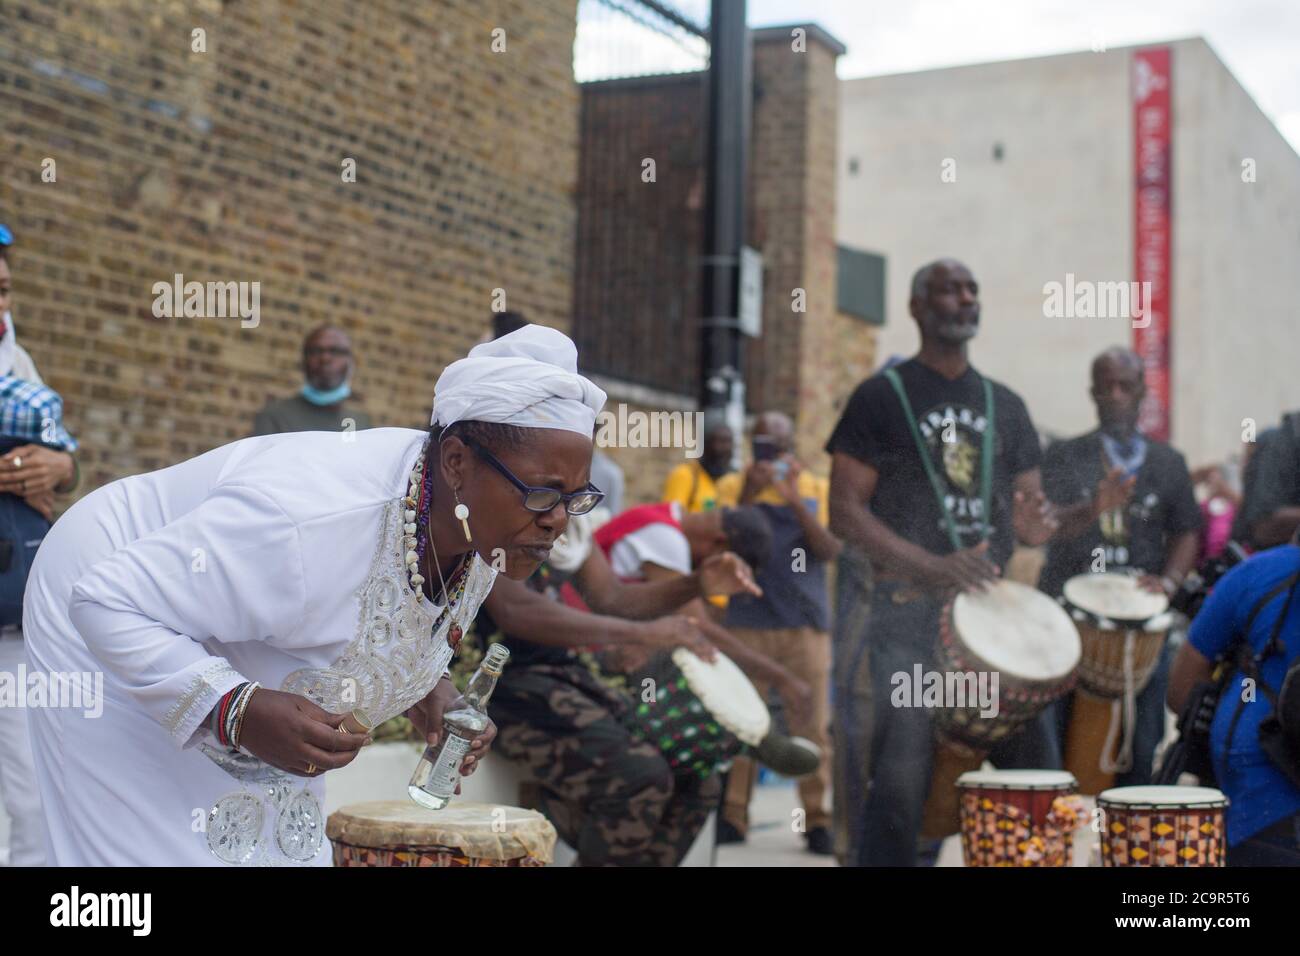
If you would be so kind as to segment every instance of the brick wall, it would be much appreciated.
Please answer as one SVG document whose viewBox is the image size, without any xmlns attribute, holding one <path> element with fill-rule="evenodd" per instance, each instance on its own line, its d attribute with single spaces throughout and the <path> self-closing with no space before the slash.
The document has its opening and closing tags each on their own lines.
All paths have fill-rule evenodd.
<svg viewBox="0 0 1300 956">
<path fill-rule="evenodd" d="M 755 31 L 754 40 L 755 107 L 753 130 L 752 241 L 764 251 L 763 338 L 749 343 L 746 359 L 750 409 L 780 409 L 796 420 L 798 455 L 818 473 L 828 475 L 829 461 L 822 449 L 852 388 L 874 368 L 875 334 L 871 327 L 837 311 L 835 221 L 838 88 L 834 62 L 844 48 L 815 28 L 807 28 L 800 52 L 790 26 Z M 802 312 L 796 310 L 795 290 L 802 290 Z"/>
<path fill-rule="evenodd" d="M 318 323 L 335 322 L 352 332 L 359 362 L 354 386 L 378 424 L 424 425 L 436 375 L 487 330 L 494 289 L 505 289 L 507 306 L 543 323 L 567 329 L 571 313 L 578 98 L 571 65 L 576 0 L 442 0 L 437 3 L 261 0 L 5 0 L 0 15 L 0 220 L 16 231 L 14 309 L 20 335 L 47 380 L 65 396 L 68 424 L 83 442 L 83 493 L 114 478 L 171 464 L 246 434 L 264 401 L 297 390 L 301 338 Z M 248 329 L 232 318 L 156 319 L 151 286 L 176 274 L 190 281 L 260 281 L 260 325 Z M 57 181 L 41 182 L 44 158 L 55 159 Z M 206 30 L 206 53 L 190 49 L 195 28 Z M 356 160 L 356 183 L 341 179 L 346 156 Z M 505 52 L 492 52 L 492 30 L 505 30 Z"/>
<path fill-rule="evenodd" d="M 635 448 L 611 446 L 602 449 L 623 469 L 625 478 L 624 507 L 660 500 L 665 480 L 672 469 L 687 460 L 684 448 L 642 447 Z M 620 404 L 627 405 L 628 414 L 649 416 L 671 410 L 663 403 L 636 401 L 631 396 L 621 397 L 617 391 L 611 394 L 606 407 L 615 415 Z"/>
<path fill-rule="evenodd" d="M 706 73 L 582 83 L 577 241 L 573 330 L 584 363 L 590 370 L 639 384 L 693 396 L 698 392 L 701 295 L 699 258 L 703 241 Z M 654 160 L 654 182 L 643 180 L 643 162 Z"/>
</svg>

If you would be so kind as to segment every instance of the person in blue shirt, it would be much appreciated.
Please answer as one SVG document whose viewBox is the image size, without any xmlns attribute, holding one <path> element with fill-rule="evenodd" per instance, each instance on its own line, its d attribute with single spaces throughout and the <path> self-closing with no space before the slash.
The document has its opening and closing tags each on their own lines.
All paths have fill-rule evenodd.
<svg viewBox="0 0 1300 956">
<path fill-rule="evenodd" d="M 1300 789 L 1272 761 L 1259 744 L 1259 725 L 1273 710 L 1268 694 L 1256 686 L 1252 690 L 1239 669 L 1234 673 L 1217 707 L 1211 727 L 1211 755 L 1219 787 L 1231 801 L 1227 813 L 1228 865 L 1300 866 Z M 1208 596 L 1173 664 L 1168 695 L 1169 706 L 1178 714 L 1197 683 L 1210 680 L 1215 659 L 1227 653 L 1245 627 L 1254 607 L 1273 591 L 1277 592 L 1262 605 L 1245 637 L 1256 654 L 1263 650 L 1285 611 L 1279 635 L 1283 651 L 1269 655 L 1259 664 L 1262 683 L 1278 691 L 1288 668 L 1300 653 L 1300 596 L 1290 595 L 1295 588 L 1285 584 L 1300 568 L 1300 547 L 1290 544 L 1263 551 L 1229 571 Z M 1229 728 L 1237 716 L 1229 741 Z"/>
</svg>

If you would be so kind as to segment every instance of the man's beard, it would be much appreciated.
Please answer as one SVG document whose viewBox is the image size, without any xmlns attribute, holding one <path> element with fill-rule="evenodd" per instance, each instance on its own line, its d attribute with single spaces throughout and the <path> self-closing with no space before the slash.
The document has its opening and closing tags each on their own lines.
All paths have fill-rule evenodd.
<svg viewBox="0 0 1300 956">
<path fill-rule="evenodd" d="M 972 322 L 965 322 L 955 317 L 950 319 L 941 319 L 934 325 L 936 336 L 939 340 L 949 344 L 962 344 L 975 337 L 978 331 L 978 319 Z"/>
</svg>

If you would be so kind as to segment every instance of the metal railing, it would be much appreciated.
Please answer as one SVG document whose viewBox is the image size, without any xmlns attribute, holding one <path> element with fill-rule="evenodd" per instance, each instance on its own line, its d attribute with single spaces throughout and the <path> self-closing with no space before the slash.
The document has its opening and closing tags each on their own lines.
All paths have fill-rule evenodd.
<svg viewBox="0 0 1300 956">
<path fill-rule="evenodd" d="M 709 61 L 708 21 L 709 17 L 709 0 L 579 0 L 574 51 L 574 74 L 579 83 L 620 78 L 699 71 L 707 68 Z"/>
</svg>

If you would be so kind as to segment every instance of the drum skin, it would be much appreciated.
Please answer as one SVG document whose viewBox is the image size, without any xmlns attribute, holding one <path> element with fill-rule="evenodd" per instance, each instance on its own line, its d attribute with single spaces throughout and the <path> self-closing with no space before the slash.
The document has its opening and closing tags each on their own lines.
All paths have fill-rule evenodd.
<svg viewBox="0 0 1300 956">
<path fill-rule="evenodd" d="M 1102 866 L 1113 867 L 1224 867 L 1226 860 L 1225 810 L 1228 800 L 1222 793 L 1210 788 L 1150 786 L 1115 788 L 1098 795 L 1097 805 L 1105 813 L 1101 845 Z"/>
<path fill-rule="evenodd" d="M 936 732 L 950 742 L 984 753 L 1020 729 L 1051 703 L 1073 688 L 1075 677 L 1072 671 L 1058 679 L 1035 681 L 1022 679 L 999 671 L 999 704 L 997 717 L 983 717 L 978 706 L 943 708 L 935 711 Z M 942 673 L 989 672 L 992 668 L 969 650 L 957 632 L 953 615 L 955 599 L 945 607 L 940 620 L 940 641 L 937 653 L 938 670 Z"/>
<path fill-rule="evenodd" d="M 325 830 L 333 845 L 333 865 L 358 867 L 543 867 L 551 861 L 557 836 L 554 827 L 537 810 L 455 801 L 442 810 L 430 810 L 409 801 L 374 801 L 344 806 L 330 815 Z"/>
</svg>

